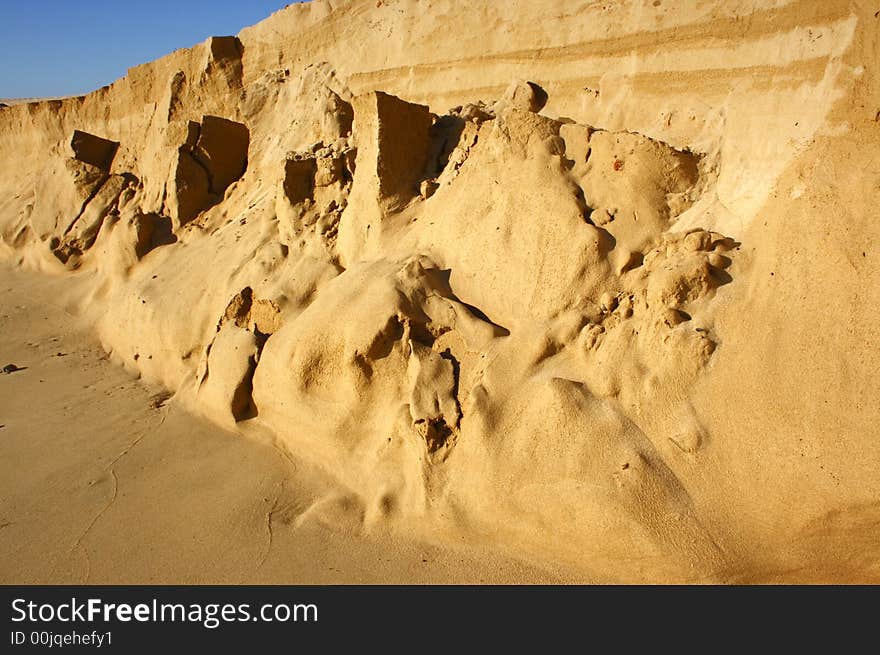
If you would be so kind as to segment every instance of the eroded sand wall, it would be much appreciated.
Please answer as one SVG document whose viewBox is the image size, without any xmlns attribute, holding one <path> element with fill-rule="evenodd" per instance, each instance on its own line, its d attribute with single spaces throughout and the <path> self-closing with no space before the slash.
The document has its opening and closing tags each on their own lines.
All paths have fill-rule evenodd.
<svg viewBox="0 0 880 655">
<path fill-rule="evenodd" d="M 876 18 L 866 3 L 671 3 L 437 2 L 318 2 L 291 6 L 234 38 L 215 39 L 132 70 L 125 79 L 85 97 L 0 109 L 0 151 L 5 162 L 0 217 L 3 253 L 29 267 L 94 278 L 91 303 L 104 344 L 118 358 L 219 422 L 261 421 L 291 447 L 327 468 L 352 490 L 356 521 L 468 532 L 574 564 L 607 579 L 705 579 L 825 565 L 829 552 L 847 562 L 877 510 L 876 370 L 877 226 L 870 218 L 877 188 Z M 119 144 L 109 161 L 77 153 L 69 146 L 75 130 Z M 547 93 L 539 100 L 516 79 L 533 81 Z"/>
</svg>

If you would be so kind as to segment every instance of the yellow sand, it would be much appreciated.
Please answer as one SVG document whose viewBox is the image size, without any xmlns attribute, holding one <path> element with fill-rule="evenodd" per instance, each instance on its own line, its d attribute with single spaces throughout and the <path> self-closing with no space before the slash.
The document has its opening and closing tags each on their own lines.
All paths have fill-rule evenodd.
<svg viewBox="0 0 880 655">
<path fill-rule="evenodd" d="M 877 18 L 867 2 L 696 3 L 476 2 L 384 0 L 295 4 L 239 34 L 173 53 L 86 97 L 0 108 L 0 255 L 20 271 L 5 270 L 3 358 L 29 368 L 1 377 L 4 475 L 0 511 L 3 581 L 300 581 L 872 582 L 880 578 L 876 525 L 880 521 L 877 249 L 880 161 Z M 77 358 L 52 356 L 52 337 L 62 334 Z M 50 306 L 61 298 L 79 326 Z M 100 361 L 93 334 L 111 359 Z"/>
</svg>

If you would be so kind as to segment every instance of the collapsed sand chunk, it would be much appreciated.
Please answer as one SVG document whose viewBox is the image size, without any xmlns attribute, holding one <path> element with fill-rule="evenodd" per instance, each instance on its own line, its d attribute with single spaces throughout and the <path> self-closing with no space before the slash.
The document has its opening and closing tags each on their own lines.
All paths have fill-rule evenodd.
<svg viewBox="0 0 880 655">
<path fill-rule="evenodd" d="M 614 221 L 603 221 L 601 211 L 593 223 L 603 223 L 621 247 L 629 251 L 642 251 L 668 228 L 670 219 L 691 204 L 690 194 L 699 180 L 699 156 L 689 152 L 677 150 L 668 145 L 637 134 L 600 131 L 591 132 L 589 139 L 589 155 L 584 166 L 572 170 L 582 189 L 587 204 L 594 208 L 604 208 Z M 571 135 L 574 129 L 565 125 L 564 138 Z"/>
<path fill-rule="evenodd" d="M 489 120 L 493 120 L 496 116 L 491 108 L 481 101 L 476 103 L 469 103 L 454 108 L 449 111 L 449 115 L 453 117 L 457 117 L 465 121 L 471 122 L 476 124 L 480 124 Z"/>
<path fill-rule="evenodd" d="M 283 243 L 302 237 L 308 232 L 307 238 L 316 237 L 320 247 L 331 248 L 335 242 L 338 225 L 343 209 L 347 206 L 352 177 L 352 173 L 349 167 L 352 156 L 351 148 L 347 139 L 339 139 L 327 147 L 321 142 L 315 143 L 305 152 L 288 153 L 276 188 L 275 209 L 279 224 L 279 236 Z"/>
<path fill-rule="evenodd" d="M 618 299 L 617 295 L 610 292 L 611 291 L 605 291 L 600 298 L 600 308 L 605 312 L 610 313 L 617 307 L 618 303 Z"/>
<path fill-rule="evenodd" d="M 381 92 L 372 92 L 355 98 L 354 108 L 357 125 L 357 167 L 360 173 L 357 179 L 364 181 L 385 210 L 389 212 L 398 210 L 419 193 L 418 186 L 428 159 L 430 144 L 430 130 L 434 119 L 427 106 L 409 103 L 391 95 Z"/>
<path fill-rule="evenodd" d="M 216 335 L 207 349 L 197 372 L 199 398 L 207 407 L 216 411 L 218 415 L 237 422 L 255 416 L 256 410 L 252 398 L 253 386 L 252 382 L 263 348 L 269 337 L 279 329 L 281 322 L 281 309 L 274 300 L 256 298 L 252 288 L 246 287 L 231 298 L 219 321 Z"/>
<path fill-rule="evenodd" d="M 737 246 L 737 242 L 718 233 L 700 229 L 695 229 L 684 233 L 665 234 L 644 256 L 642 270 L 636 274 L 642 276 L 646 283 L 648 305 L 659 311 L 663 308 L 681 309 L 706 297 L 719 287 L 731 281 L 731 276 L 726 270 L 732 261 L 721 253 Z"/>
<path fill-rule="evenodd" d="M 201 123 L 189 122 L 185 141 L 178 149 L 171 177 L 167 185 L 167 210 L 173 221 L 176 229 L 186 224 L 203 211 L 220 201 L 229 186 L 244 175 L 248 163 L 249 130 L 245 125 L 216 116 L 204 116 Z"/>
<path fill-rule="evenodd" d="M 109 175 L 106 170 L 92 164 L 73 158 L 65 160 L 65 167 L 69 174 L 73 183 L 75 193 L 78 200 L 83 204 L 93 197 L 102 184 L 106 181 Z"/>
<path fill-rule="evenodd" d="M 119 143 L 76 129 L 70 139 L 71 157 L 56 159 L 53 167 L 47 167 L 44 178 L 36 183 L 35 188 L 39 189 L 51 179 L 54 185 L 53 192 L 43 199 L 38 195 L 31 216 L 32 227 L 43 239 L 49 241 L 50 248 L 58 258 L 65 262 L 74 254 L 78 254 L 92 245 L 106 215 L 115 209 L 119 195 L 132 176 L 118 176 L 107 186 L 111 178 L 110 171 Z"/>
<path fill-rule="evenodd" d="M 210 191 L 210 181 L 206 170 L 195 160 L 190 151 L 182 147 L 178 152 L 174 166 L 174 171 L 168 185 L 167 209 L 174 223 L 175 229 L 179 228 L 193 219 L 202 211 L 211 206 L 215 200 Z"/>
<path fill-rule="evenodd" d="M 707 251 L 711 249 L 713 239 L 711 233 L 704 230 L 696 230 L 686 235 L 683 240 L 683 245 L 686 250 L 691 251 Z"/>
<path fill-rule="evenodd" d="M 715 285 L 708 262 L 703 258 L 690 258 L 667 270 L 656 271 L 649 279 L 648 292 L 649 304 L 674 308 L 679 308 L 697 300 L 708 293 Z"/>
<path fill-rule="evenodd" d="M 209 174 L 211 192 L 221 196 L 230 184 L 242 177 L 247 166 L 249 142 L 250 138 L 247 126 L 224 118 L 213 116 L 204 116 L 202 121 L 198 139 L 193 153 Z"/>
<path fill-rule="evenodd" d="M 560 155 L 559 150 L 565 147 L 565 141 L 558 139 L 561 125 L 559 122 L 541 115 L 515 108 L 508 107 L 499 111 L 497 118 L 493 123 L 493 139 L 508 153 L 500 156 L 509 156 L 513 154 L 516 159 L 530 159 L 548 154 Z"/>
<path fill-rule="evenodd" d="M 439 117 L 431 128 L 431 134 L 432 144 L 426 176 L 441 185 L 450 183 L 457 175 L 458 171 L 467 159 L 470 150 L 476 142 L 482 120 L 471 120 L 457 113 L 461 108 L 453 108 L 448 115 Z M 427 198 L 430 194 L 425 195 L 424 180 L 421 196 Z"/>
<path fill-rule="evenodd" d="M 83 212 L 67 231 L 66 236 L 68 240 L 76 241 L 81 249 L 90 248 L 107 215 L 117 209 L 117 203 L 122 193 L 132 182 L 132 177 L 125 175 L 111 175 L 93 198 L 86 206 Z"/>
<path fill-rule="evenodd" d="M 109 171 L 114 157 L 119 147 L 119 143 L 79 130 L 75 130 L 70 143 L 75 159 L 105 171 Z"/>
<path fill-rule="evenodd" d="M 508 87 L 503 97 L 503 101 L 510 106 L 535 113 L 541 111 L 548 101 L 548 94 L 544 89 L 534 82 L 522 80 L 515 80 Z"/>
<path fill-rule="evenodd" d="M 221 325 L 228 323 L 233 323 L 240 328 L 265 336 L 273 334 L 280 327 L 281 313 L 279 305 L 274 301 L 266 299 L 260 299 L 254 298 L 254 293 L 250 287 L 246 287 L 231 299 L 220 321 Z"/>
<path fill-rule="evenodd" d="M 199 399 L 209 408 L 217 412 L 222 416 L 230 416 L 236 422 L 253 416 L 252 381 L 259 350 L 258 339 L 255 334 L 239 327 L 232 323 L 227 323 L 221 327 L 210 348 L 207 358 L 206 366 L 198 392 Z"/>
<path fill-rule="evenodd" d="M 111 175 L 95 196 L 93 200 L 89 202 L 79 219 L 72 225 L 67 236 L 80 242 L 84 248 L 90 247 L 94 241 L 106 216 L 117 208 L 117 203 L 122 193 L 131 183 L 131 176 L 121 175 Z"/>
<path fill-rule="evenodd" d="M 270 335 L 274 333 L 279 329 L 281 322 L 281 311 L 279 305 L 274 301 L 266 299 L 257 299 L 253 301 L 248 321 L 248 329 L 253 332 L 265 335 Z"/>
<path fill-rule="evenodd" d="M 232 322 L 239 327 L 243 329 L 247 329 L 249 315 L 253 302 L 253 292 L 251 287 L 246 287 L 231 299 L 221 319 L 221 324 Z"/>
<path fill-rule="evenodd" d="M 434 119 L 427 106 L 413 104 L 381 92 L 371 92 L 354 98 L 356 159 L 357 174 L 354 178 L 346 208 L 340 220 L 336 245 L 340 263 L 345 267 L 361 258 L 369 244 L 381 237 L 384 228 L 383 223 L 388 216 L 403 209 L 420 194 L 420 183 L 426 176 L 432 152 L 431 129 Z"/>
<path fill-rule="evenodd" d="M 423 180 L 420 185 L 420 197 L 424 199 L 428 199 L 435 193 L 439 186 L 438 182 L 434 180 Z"/>
<path fill-rule="evenodd" d="M 665 308 L 680 309 L 704 297 L 729 280 L 730 276 L 723 271 L 724 266 L 716 267 L 713 262 L 724 264 L 727 260 L 717 253 L 708 251 L 713 247 L 714 233 L 703 230 L 696 230 L 685 234 L 666 235 L 660 243 L 646 254 L 644 258 L 647 278 L 647 297 L 649 305 L 658 309 Z"/>
<path fill-rule="evenodd" d="M 571 166 L 574 174 L 579 177 L 585 173 L 586 164 L 590 154 L 590 137 L 593 131 L 589 126 L 573 123 L 563 124 L 560 128 L 559 135 L 564 140 L 565 148 L 565 155 L 568 160 L 572 162 Z"/>
<path fill-rule="evenodd" d="M 590 220 L 595 226 L 600 227 L 606 225 L 614 220 L 613 210 L 609 211 L 607 208 L 596 208 L 591 213 L 589 217 Z"/>
</svg>

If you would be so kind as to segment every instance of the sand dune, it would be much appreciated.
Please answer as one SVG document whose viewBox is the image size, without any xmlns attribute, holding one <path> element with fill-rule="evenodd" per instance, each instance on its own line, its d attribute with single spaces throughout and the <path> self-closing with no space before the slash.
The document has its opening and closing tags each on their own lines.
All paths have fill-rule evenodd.
<svg viewBox="0 0 880 655">
<path fill-rule="evenodd" d="M 0 254 L 21 271 L 4 273 L 4 286 L 64 293 L 81 330 L 69 336 L 72 345 L 95 333 L 110 362 L 92 344 L 78 361 L 45 353 L 0 382 L 47 401 L 40 420 L 6 400 L 20 426 L 4 460 L 5 580 L 303 581 L 876 582 L 880 552 L 872 537 L 880 509 L 877 366 L 877 18 L 860 2 L 327 2 L 291 6 L 235 37 L 219 37 L 132 70 L 124 79 L 85 97 L 5 107 L 0 111 Z M 46 476 L 97 476 L 45 552 L 59 563 L 51 574 L 33 574 L 35 532 L 14 532 L 23 515 L 39 526 L 53 512 L 51 493 L 17 465 L 31 457 L 37 435 Z M 164 542 L 184 513 L 160 520 L 150 502 L 200 509 L 199 543 L 230 537 L 236 543 L 231 570 L 205 554 L 204 545 Z M 266 533 L 328 559 L 352 548 L 336 577 L 265 552 Z M 158 517 L 140 532 L 154 556 L 131 555 L 132 544 L 72 523 L 90 515 L 97 525 L 127 525 L 131 515 Z M 50 362 L 76 362 L 57 371 L 47 390 L 64 386 L 64 375 L 91 385 L 62 403 L 32 384 Z M 110 452 L 143 464 L 126 505 Z M 78 425 L 75 407 L 106 391 L 84 429 L 56 434 L 59 425 Z M 428 573 L 411 563 L 429 547 L 439 563 Z M 112 563 L 93 576 L 90 552 Z M 105 380 L 127 380 L 120 398 Z M 173 549 L 188 554 L 173 564 L 165 559 Z"/>
</svg>

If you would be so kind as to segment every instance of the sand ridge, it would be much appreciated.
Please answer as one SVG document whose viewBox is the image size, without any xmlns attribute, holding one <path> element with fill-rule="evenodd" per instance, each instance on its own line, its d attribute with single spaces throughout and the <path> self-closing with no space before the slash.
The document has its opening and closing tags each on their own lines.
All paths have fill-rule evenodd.
<svg viewBox="0 0 880 655">
<path fill-rule="evenodd" d="M 0 152 L 43 147 L 2 180 L 11 193 L 0 204 L 0 248 L 16 264 L 74 280 L 85 289 L 76 309 L 95 329 L 113 361 L 173 394 L 176 404 L 243 435 L 260 433 L 328 476 L 347 492 L 329 505 L 332 522 L 364 534 L 389 530 L 442 543 L 473 542 L 596 581 L 871 580 L 876 576 L 876 552 L 861 536 L 877 505 L 876 390 L 865 383 L 876 360 L 863 339 L 824 317 L 817 336 L 804 331 L 813 310 L 792 298 L 816 295 L 834 278 L 869 331 L 877 331 L 870 245 L 846 263 L 793 244 L 792 216 L 826 216 L 843 154 L 878 139 L 867 106 L 878 94 L 864 63 L 878 52 L 871 12 L 843 3 L 746 3 L 739 15 L 718 2 L 678 9 L 636 2 L 605 10 L 579 3 L 543 24 L 532 23 L 529 3 L 477 3 L 466 13 L 438 0 L 427 10 L 416 2 L 314 3 L 288 8 L 236 37 L 220 37 L 131 71 L 128 77 L 85 98 L 4 108 L 0 118 Z M 478 17 L 496 20 L 513 36 L 488 42 L 472 59 L 455 53 L 443 26 L 478 39 Z M 852 201 L 844 244 L 876 244 L 876 229 L 862 219 L 878 189 L 867 184 L 863 197 Z M 801 379 L 791 366 L 825 357 L 828 379 Z M 747 43 L 765 53 L 763 73 L 741 58 Z M 345 57 L 331 35 L 362 38 Z M 383 35 L 393 47 L 368 52 L 368 44 Z M 300 37 L 294 52 L 282 37 L 288 30 Z M 866 158 L 865 177 L 877 175 L 875 160 Z"/>
</svg>

